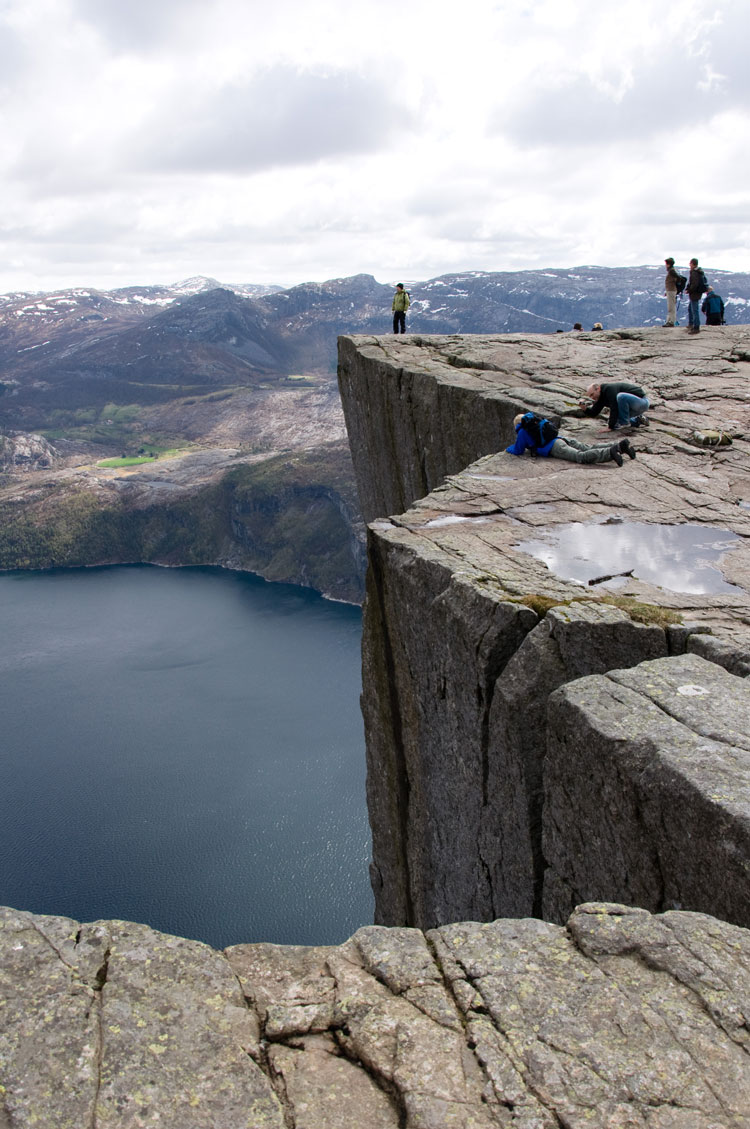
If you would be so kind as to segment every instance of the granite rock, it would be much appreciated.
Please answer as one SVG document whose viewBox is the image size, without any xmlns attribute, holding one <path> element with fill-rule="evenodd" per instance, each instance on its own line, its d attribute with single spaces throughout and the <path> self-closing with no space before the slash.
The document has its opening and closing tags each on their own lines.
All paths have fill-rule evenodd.
<svg viewBox="0 0 750 1129">
<path fill-rule="evenodd" d="M 447 925 L 426 934 L 414 929 L 366 927 L 340 946 L 321 948 L 239 945 L 223 952 L 117 920 L 87 924 L 7 910 L 0 917 L 0 1124 L 5 1129 L 49 1127 L 140 1129 L 156 1125 L 194 1129 L 507 1129 L 746 1129 L 750 1124 L 750 931 L 699 914 L 671 912 L 659 916 L 613 904 L 593 903 L 579 907 L 564 927 L 532 919 Z"/>
<path fill-rule="evenodd" d="M 562 918 L 567 906 L 559 901 L 562 888 L 569 888 L 568 905 L 597 898 L 596 889 L 619 901 L 657 911 L 673 908 L 696 909 L 746 926 L 750 924 L 750 741 L 747 726 L 750 710 L 750 683 L 694 655 L 685 655 L 580 679 L 556 690 L 549 699 L 549 738 L 546 757 L 543 849 L 555 893 L 545 906 L 545 917 Z"/>
<path fill-rule="evenodd" d="M 741 679 L 750 671 L 750 368 L 750 326 L 735 326 L 727 333 L 690 336 L 649 329 L 585 335 L 340 338 L 339 382 L 363 511 L 370 522 L 363 647 L 364 701 L 368 764 L 368 802 L 373 839 L 372 879 L 378 923 L 429 927 L 457 920 L 545 913 L 563 921 L 575 903 L 567 879 L 544 855 L 549 695 L 578 679 L 693 653 Z M 582 416 L 578 401 L 588 384 L 601 379 L 634 381 L 647 389 L 650 425 L 631 436 L 637 459 L 590 466 L 508 455 L 514 414 L 531 408 L 559 421 L 562 430 L 588 443 L 611 443 L 605 420 Z M 696 448 L 686 438 L 701 427 L 732 434 L 731 446 Z M 563 533 L 570 536 L 569 558 L 589 564 L 587 582 L 558 549 Z M 597 559 L 602 534 L 615 531 L 614 562 Z M 620 901 L 629 896 L 617 885 L 588 896 Z M 670 550 L 673 531 L 688 534 L 694 547 Z M 689 570 L 706 565 L 696 581 Z"/>
</svg>

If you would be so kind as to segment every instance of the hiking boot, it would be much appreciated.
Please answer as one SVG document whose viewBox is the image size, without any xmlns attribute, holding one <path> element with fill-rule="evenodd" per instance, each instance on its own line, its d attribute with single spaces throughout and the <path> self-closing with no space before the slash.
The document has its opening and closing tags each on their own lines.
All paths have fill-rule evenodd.
<svg viewBox="0 0 750 1129">
<path fill-rule="evenodd" d="M 645 414 L 636 417 L 631 421 L 633 427 L 649 427 L 650 425 L 649 421 Z"/>
<path fill-rule="evenodd" d="M 627 454 L 630 459 L 636 459 L 636 450 L 631 445 L 629 439 L 625 438 L 620 441 L 619 446 L 620 452 Z"/>
<path fill-rule="evenodd" d="M 616 443 L 611 446 L 610 451 L 610 457 L 617 464 L 618 468 L 623 466 L 623 459 L 620 453 L 620 444 Z"/>
<path fill-rule="evenodd" d="M 675 323 L 663 323 L 662 327 L 665 328 L 670 328 L 675 327 Z"/>
</svg>

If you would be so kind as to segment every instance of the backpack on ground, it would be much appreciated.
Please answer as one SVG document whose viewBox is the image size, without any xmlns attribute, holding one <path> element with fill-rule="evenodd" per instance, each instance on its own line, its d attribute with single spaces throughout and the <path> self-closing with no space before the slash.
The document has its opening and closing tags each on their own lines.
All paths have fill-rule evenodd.
<svg viewBox="0 0 750 1129">
<path fill-rule="evenodd" d="M 527 412 L 522 416 L 521 426 L 531 439 L 534 450 L 545 446 L 559 436 L 559 429 L 547 419 L 533 412 Z"/>
<path fill-rule="evenodd" d="M 677 295 L 681 295 L 683 292 L 687 284 L 687 277 L 675 272 L 676 276 L 676 291 Z"/>
</svg>

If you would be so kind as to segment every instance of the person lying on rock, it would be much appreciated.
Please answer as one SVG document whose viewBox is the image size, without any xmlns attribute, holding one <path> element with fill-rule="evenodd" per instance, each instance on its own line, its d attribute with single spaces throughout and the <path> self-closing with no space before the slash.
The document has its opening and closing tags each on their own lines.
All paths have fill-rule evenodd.
<svg viewBox="0 0 750 1129">
<path fill-rule="evenodd" d="M 626 438 L 612 444 L 596 445 L 586 445 L 571 436 L 564 436 L 559 433 L 553 438 L 542 445 L 538 445 L 539 438 L 524 426 L 524 413 L 514 416 L 516 439 L 512 445 L 506 448 L 506 452 L 515 455 L 522 455 L 528 450 L 531 455 L 556 458 L 581 464 L 598 463 L 613 461 L 619 466 L 623 465 L 622 452 L 626 453 L 631 459 L 635 459 L 637 453 Z"/>
<path fill-rule="evenodd" d="M 604 408 L 609 408 L 608 430 L 630 427 L 648 426 L 648 421 L 644 413 L 649 409 L 649 402 L 644 391 L 640 386 L 627 382 L 615 382 L 613 383 L 593 383 L 587 389 L 588 399 L 580 399 L 579 404 L 584 416 L 597 417 Z"/>
</svg>

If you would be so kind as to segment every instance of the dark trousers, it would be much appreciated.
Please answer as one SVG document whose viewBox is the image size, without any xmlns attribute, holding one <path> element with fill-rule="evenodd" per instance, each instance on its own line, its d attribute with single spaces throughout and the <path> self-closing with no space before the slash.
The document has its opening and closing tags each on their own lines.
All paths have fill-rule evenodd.
<svg viewBox="0 0 750 1129">
<path fill-rule="evenodd" d="M 400 332 L 405 334 L 405 311 L 395 311 L 393 317 L 393 333 L 396 334 Z"/>
</svg>

